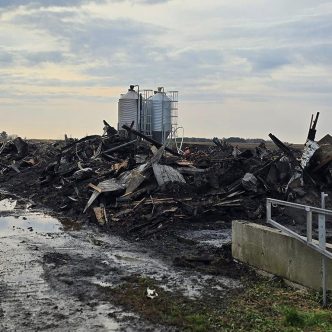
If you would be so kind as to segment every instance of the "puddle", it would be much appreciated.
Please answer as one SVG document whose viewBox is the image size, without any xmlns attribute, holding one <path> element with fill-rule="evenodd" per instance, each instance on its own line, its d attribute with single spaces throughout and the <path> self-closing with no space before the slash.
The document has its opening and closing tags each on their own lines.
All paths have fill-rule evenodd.
<svg viewBox="0 0 332 332">
<path fill-rule="evenodd" d="M 26 232 L 37 233 L 58 233 L 62 231 L 62 226 L 60 222 L 56 219 L 42 213 L 25 213 L 18 215 L 0 215 L 0 237 Z"/>
<path fill-rule="evenodd" d="M 0 201 L 0 212 L 7 211 L 11 211 L 15 209 L 17 202 L 17 200 L 14 200 L 10 198 L 7 198 Z"/>
<path fill-rule="evenodd" d="M 103 287 L 108 292 L 110 287 L 116 287 L 133 275 L 152 278 L 162 288 L 168 291 L 182 294 L 189 298 L 218 297 L 222 298 L 228 294 L 229 290 L 243 287 L 240 281 L 222 276 L 207 275 L 193 270 L 181 270 L 160 259 L 136 243 L 131 243 L 119 237 L 84 228 L 80 231 L 64 232 L 65 224 L 44 213 L 19 210 L 16 206 L 15 210 L 0 213 L 0 252 L 1 270 L 0 295 L 1 301 L 0 318 L 0 331 L 33 331 L 37 330 L 68 331 L 94 331 L 98 332 L 113 331 L 170 331 L 155 326 L 135 315 L 113 304 L 111 298 L 106 300 L 102 291 L 95 286 Z M 215 238 L 225 240 L 229 235 L 225 229 L 222 233 L 215 231 L 185 232 L 186 236 L 207 240 Z"/>
<path fill-rule="evenodd" d="M 208 245 L 219 248 L 226 244 L 230 243 L 232 238 L 231 229 L 224 229 L 220 230 L 208 230 L 190 231 L 182 233 L 182 236 L 191 240 L 194 240 L 202 244 Z"/>
</svg>

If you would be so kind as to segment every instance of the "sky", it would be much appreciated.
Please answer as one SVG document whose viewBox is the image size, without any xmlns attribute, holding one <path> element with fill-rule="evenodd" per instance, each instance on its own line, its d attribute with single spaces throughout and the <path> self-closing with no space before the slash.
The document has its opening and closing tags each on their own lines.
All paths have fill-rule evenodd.
<svg viewBox="0 0 332 332">
<path fill-rule="evenodd" d="M 321 112 L 318 128 L 318 138 L 332 131 L 332 0 L 314 0 L 108 0 L 0 0 L 0 130 L 31 138 L 62 138 L 65 133 L 74 137 L 102 133 L 102 119 L 117 126 L 117 102 L 120 94 L 126 92 L 130 84 L 139 84 L 141 88 L 152 89 L 162 86 L 167 90 L 179 90 L 179 124 L 185 128 L 185 137 L 224 137 L 235 136 L 267 139 L 270 131 L 284 141 L 300 143 L 305 141 L 312 113 Z"/>
</svg>

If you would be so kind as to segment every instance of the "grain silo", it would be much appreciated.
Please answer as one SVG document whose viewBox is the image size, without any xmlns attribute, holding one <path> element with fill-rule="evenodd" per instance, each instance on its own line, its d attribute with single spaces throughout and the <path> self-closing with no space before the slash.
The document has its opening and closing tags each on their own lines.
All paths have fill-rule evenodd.
<svg viewBox="0 0 332 332">
<path fill-rule="evenodd" d="M 118 103 L 118 129 L 120 133 L 127 135 L 126 131 L 122 129 L 123 125 L 131 126 L 132 122 L 134 122 L 133 128 L 139 131 L 147 136 L 152 138 L 159 142 L 164 143 L 166 139 L 177 127 L 177 116 L 178 92 L 174 91 L 164 92 L 164 88 L 160 88 L 156 91 L 150 90 L 140 90 L 139 85 L 131 85 L 130 88 L 126 94 L 122 94 Z M 134 90 L 136 86 L 138 90 Z"/>
<path fill-rule="evenodd" d="M 134 90 L 135 86 L 131 84 L 127 94 L 122 94 L 119 99 L 118 106 L 118 130 L 121 131 L 123 130 L 122 127 L 125 123 L 129 127 L 134 120 L 134 129 L 140 128 L 138 125 L 140 120 L 139 117 L 139 93 Z"/>
<path fill-rule="evenodd" d="M 160 142 L 164 142 L 172 130 L 172 111 L 171 109 L 172 105 L 172 101 L 165 93 L 163 88 L 158 88 L 158 91 L 155 91 L 154 95 L 150 97 L 149 107 L 151 107 L 152 121 L 152 138 Z"/>
</svg>

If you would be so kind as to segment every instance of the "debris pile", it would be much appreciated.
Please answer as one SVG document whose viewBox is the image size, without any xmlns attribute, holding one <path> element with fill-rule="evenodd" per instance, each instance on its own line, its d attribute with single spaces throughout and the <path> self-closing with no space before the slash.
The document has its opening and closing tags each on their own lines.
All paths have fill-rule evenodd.
<svg viewBox="0 0 332 332">
<path fill-rule="evenodd" d="M 188 146 L 183 152 L 174 150 L 166 144 L 163 145 L 127 126 L 122 126 L 128 133 L 127 137 L 121 137 L 116 130 L 104 120 L 104 134 L 88 136 L 78 140 L 70 139 L 54 142 L 36 142 L 26 141 L 20 138 L 3 143 L 0 147 L 0 186 L 6 190 L 26 196 L 32 201 L 62 212 L 67 216 L 95 220 L 101 225 L 112 227 L 120 224 L 124 232 L 138 237 L 148 237 L 180 221 L 191 220 L 221 220 L 230 221 L 236 218 L 258 220 L 265 218 L 265 198 L 270 197 L 295 201 L 324 188 L 328 190 L 332 184 L 332 144 L 328 136 L 320 143 L 315 142 L 316 127 L 319 113 L 314 122 L 312 117 L 308 138 L 303 152 L 283 143 L 273 134 L 268 135 L 279 149 L 270 151 L 263 142 L 254 149 L 242 150 L 216 138 L 213 139 L 214 146 L 204 150 L 195 150 Z"/>
</svg>

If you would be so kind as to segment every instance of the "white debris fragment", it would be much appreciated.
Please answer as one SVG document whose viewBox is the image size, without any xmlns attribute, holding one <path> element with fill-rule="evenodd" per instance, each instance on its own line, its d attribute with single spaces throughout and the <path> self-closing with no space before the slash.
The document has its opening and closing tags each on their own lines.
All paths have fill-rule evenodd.
<svg viewBox="0 0 332 332">
<path fill-rule="evenodd" d="M 151 289 L 148 287 L 146 291 L 146 296 L 151 299 L 155 299 L 154 298 L 158 297 L 158 294 L 155 289 Z"/>
<path fill-rule="evenodd" d="M 303 153 L 301 159 L 301 164 L 302 168 L 304 168 L 308 165 L 309 161 L 313 155 L 315 151 L 319 148 L 319 146 L 316 142 L 311 140 L 307 140 L 306 144 L 305 144 Z"/>
<path fill-rule="evenodd" d="M 244 188 L 245 189 L 249 191 L 257 192 L 257 179 L 254 175 L 250 173 L 246 173 L 242 179 L 242 184 Z"/>
<path fill-rule="evenodd" d="M 0 211 L 10 211 L 15 209 L 17 202 L 17 201 L 10 198 L 8 199 L 4 199 L 0 201 Z"/>
</svg>

